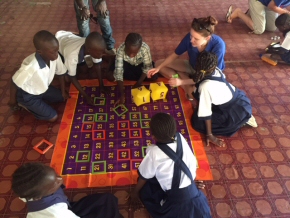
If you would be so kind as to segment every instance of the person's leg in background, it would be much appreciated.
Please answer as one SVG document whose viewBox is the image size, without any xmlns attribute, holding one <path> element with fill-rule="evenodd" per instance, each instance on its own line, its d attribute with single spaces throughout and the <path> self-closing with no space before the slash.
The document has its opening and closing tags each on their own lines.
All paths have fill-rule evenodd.
<svg viewBox="0 0 290 218">
<path fill-rule="evenodd" d="M 278 16 L 279 15 L 275 12 L 267 8 L 265 10 L 266 16 L 265 14 L 266 18 L 266 29 L 267 31 L 271 31 L 272 32 L 276 30 L 277 28 L 275 24 L 275 21 Z"/>
<path fill-rule="evenodd" d="M 100 11 L 98 2 L 100 1 L 96 0 L 92 0 L 92 3 L 94 11 L 97 13 L 97 19 L 100 26 L 103 37 L 105 40 L 107 47 L 107 53 L 111 55 L 115 55 L 116 52 L 114 48 L 115 48 L 115 40 L 112 35 L 113 33 L 111 26 L 110 21 L 109 11 L 107 9 L 105 15 Z M 104 2 L 103 0 L 102 4 L 106 4 L 105 0 Z"/>
<path fill-rule="evenodd" d="M 90 28 L 89 23 L 90 25 L 90 19 L 84 20 L 81 18 L 81 14 L 77 4 L 75 0 L 74 2 L 74 6 L 76 14 L 77 25 L 79 30 L 79 36 L 83 37 L 87 37 L 88 36 L 90 32 Z M 89 0 L 83 0 L 84 5 L 86 6 L 89 11 Z"/>
</svg>

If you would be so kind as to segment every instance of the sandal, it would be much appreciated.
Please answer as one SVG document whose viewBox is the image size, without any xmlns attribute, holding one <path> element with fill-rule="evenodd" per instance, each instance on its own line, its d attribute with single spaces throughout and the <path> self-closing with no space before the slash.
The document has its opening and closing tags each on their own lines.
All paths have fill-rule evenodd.
<svg viewBox="0 0 290 218">
<path fill-rule="evenodd" d="M 232 5 L 230 5 L 227 12 L 226 17 L 226 22 L 230 22 L 228 21 L 231 16 L 232 12 Z"/>
</svg>

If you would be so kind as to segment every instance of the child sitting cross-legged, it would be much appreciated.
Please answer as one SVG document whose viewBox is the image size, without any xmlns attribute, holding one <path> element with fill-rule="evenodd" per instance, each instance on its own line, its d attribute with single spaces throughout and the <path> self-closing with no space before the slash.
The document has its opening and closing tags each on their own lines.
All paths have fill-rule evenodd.
<svg viewBox="0 0 290 218">
<path fill-rule="evenodd" d="M 125 97 L 124 93 L 123 80 L 137 81 L 132 88 L 137 88 L 141 86 L 144 80 L 150 81 L 154 81 L 159 77 L 156 75 L 152 78 L 147 78 L 147 74 L 149 70 L 153 68 L 153 64 L 149 46 L 143 41 L 141 35 L 137 33 L 129 33 L 126 38 L 124 43 L 120 45 L 117 51 L 116 57 L 115 64 L 110 70 L 114 70 L 114 77 L 117 82 L 120 92 L 121 97 L 117 100 L 116 104 L 125 104 Z"/>
<path fill-rule="evenodd" d="M 63 191 L 64 187 L 62 177 L 56 174 L 54 169 L 41 163 L 37 163 L 26 163 L 19 167 L 12 175 L 12 189 L 16 195 L 27 204 L 28 211 L 27 218 L 106 218 L 120 218 L 124 217 L 118 212 L 118 199 L 113 195 L 109 193 L 102 193 L 92 194 L 85 197 L 76 202 L 70 202 L 67 198 Z"/>
<path fill-rule="evenodd" d="M 193 153 L 185 139 L 180 133 L 176 132 L 176 121 L 172 116 L 165 113 L 157 113 L 151 118 L 150 129 L 153 137 L 156 141 L 156 145 L 152 145 L 148 146 L 145 157 L 142 161 L 138 169 L 139 177 L 138 182 L 135 188 L 128 197 L 131 207 L 135 210 L 142 207 L 141 201 L 145 207 L 153 218 L 207 218 L 211 217 L 210 210 L 207 200 L 203 193 L 197 188 L 194 180 L 196 175 L 197 161 Z"/>
</svg>

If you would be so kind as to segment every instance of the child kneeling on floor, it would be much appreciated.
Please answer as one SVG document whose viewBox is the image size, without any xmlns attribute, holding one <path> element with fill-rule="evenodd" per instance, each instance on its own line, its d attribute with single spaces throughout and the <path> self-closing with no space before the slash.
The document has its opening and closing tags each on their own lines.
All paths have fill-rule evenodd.
<svg viewBox="0 0 290 218">
<path fill-rule="evenodd" d="M 17 104 L 30 112 L 38 119 L 53 122 L 57 120 L 57 112 L 46 102 L 56 103 L 65 101 L 69 96 L 65 89 L 65 84 L 64 75 L 68 69 L 64 65 L 58 53 L 59 43 L 53 34 L 47 31 L 43 30 L 38 32 L 34 36 L 33 41 L 36 51 L 36 52 L 25 58 L 19 70 L 13 75 L 10 88 L 10 100 L 8 104 L 13 108 L 17 108 Z M 50 85 L 56 73 L 59 77 L 61 86 L 61 90 Z"/>
<path fill-rule="evenodd" d="M 290 64 L 290 14 L 286 13 L 283 14 L 282 14 L 275 20 L 275 24 L 279 31 L 282 32 L 284 38 L 282 43 L 278 42 L 276 43 L 272 43 L 266 48 L 266 52 L 268 55 L 267 57 L 277 62 L 286 64 Z"/>
<path fill-rule="evenodd" d="M 123 81 L 124 80 L 136 81 L 132 88 L 137 88 L 141 86 L 144 80 L 151 81 L 155 81 L 158 77 L 158 75 L 152 78 L 147 78 L 147 74 L 149 70 L 153 68 L 153 64 L 149 46 L 143 41 L 141 35 L 137 33 L 129 33 L 126 38 L 124 43 L 121 44 L 117 51 L 115 65 L 110 68 L 111 71 L 114 70 L 113 74 L 114 78 L 117 82 L 120 92 L 120 97 L 116 103 L 117 104 L 124 104 L 125 100 Z"/>
<path fill-rule="evenodd" d="M 247 124 L 253 127 L 257 127 L 258 126 L 254 117 L 252 114 L 252 106 L 250 100 L 243 91 L 240 90 L 231 84 L 226 80 L 225 76 L 219 68 L 217 68 L 217 56 L 213 53 L 205 51 L 199 54 L 196 67 L 196 74 L 193 79 L 197 90 L 192 94 L 198 101 L 198 108 L 194 110 L 191 120 L 192 127 L 197 131 L 206 135 L 206 143 L 208 146 L 210 142 L 220 147 L 224 147 L 226 143 L 221 139 L 216 137 L 216 135 L 223 136 L 231 136 L 237 132 L 243 125 Z"/>
<path fill-rule="evenodd" d="M 26 163 L 17 169 L 12 176 L 12 189 L 27 205 L 28 211 L 27 218 L 39 218 L 43 217 L 48 218 L 76 218 L 80 217 L 85 218 L 120 218 L 124 217 L 118 212 L 118 199 L 113 195 L 109 193 L 94 194 L 86 196 L 77 202 L 69 202 L 63 191 L 64 186 L 62 178 L 58 175 L 56 173 L 54 169 L 41 163 Z"/>
<path fill-rule="evenodd" d="M 193 153 L 185 139 L 180 133 L 176 132 L 176 122 L 173 117 L 165 113 L 157 113 L 151 118 L 150 127 L 151 133 L 157 144 L 148 146 L 145 157 L 142 161 L 138 169 L 139 177 L 137 185 L 128 198 L 134 210 L 139 209 L 142 205 L 140 199 L 145 207 L 153 218 L 207 218 L 211 217 L 210 210 L 207 200 L 203 193 L 196 187 L 194 180 L 196 176 L 197 161 Z"/>
</svg>

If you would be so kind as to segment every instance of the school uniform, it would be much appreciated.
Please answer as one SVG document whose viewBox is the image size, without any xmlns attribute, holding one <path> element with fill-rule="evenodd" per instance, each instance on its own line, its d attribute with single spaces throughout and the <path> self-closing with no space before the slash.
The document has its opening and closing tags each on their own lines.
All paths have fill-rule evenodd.
<svg viewBox="0 0 290 218">
<path fill-rule="evenodd" d="M 281 47 L 285 49 L 285 53 L 280 55 L 281 59 L 288 64 L 290 64 L 290 32 L 287 32 L 283 41 L 281 45 Z"/>
<path fill-rule="evenodd" d="M 153 68 L 153 64 L 150 49 L 148 45 L 144 42 L 143 41 L 139 51 L 136 56 L 132 58 L 127 55 L 125 51 L 125 43 L 121 44 L 117 51 L 115 62 L 116 63 L 112 66 L 111 66 L 110 70 L 114 71 L 114 77 L 116 81 L 130 80 L 131 81 L 138 81 L 141 76 L 143 73 L 147 75 L 148 71 Z"/>
<path fill-rule="evenodd" d="M 193 96 L 199 101 L 198 108 L 194 112 L 192 116 L 191 121 L 192 127 L 197 131 L 206 134 L 206 129 L 205 120 L 211 119 L 212 127 L 212 132 L 214 135 L 231 136 L 241 128 L 245 123 L 249 121 L 252 113 L 252 107 L 249 99 L 244 92 L 238 89 L 231 84 L 226 81 L 225 76 L 217 67 L 213 74 L 201 80 L 200 82 L 196 83 L 196 91 Z"/>
<path fill-rule="evenodd" d="M 28 200 L 21 198 L 20 199 L 26 202 L 28 211 L 27 218 L 81 218 L 119 218 L 120 216 L 118 209 L 118 199 L 113 195 L 109 193 L 95 194 L 89 195 L 81 199 L 77 202 L 69 202 L 66 195 L 64 194 L 63 189 L 66 186 L 61 186 L 55 193 L 49 196 L 44 197 L 39 200 Z"/>
<path fill-rule="evenodd" d="M 212 34 L 210 39 L 205 49 L 205 51 L 211 52 L 215 54 L 218 58 L 218 62 L 217 67 L 223 70 L 225 66 L 224 58 L 226 50 L 226 46 L 225 43 L 222 38 L 214 34 Z M 182 40 L 175 50 L 175 53 L 180 56 L 181 55 L 186 52 L 188 53 L 189 59 L 189 63 L 191 67 L 191 68 L 195 69 L 197 58 L 200 53 L 197 48 L 192 46 L 191 40 L 190 37 L 190 33 L 188 33 Z"/>
<path fill-rule="evenodd" d="M 80 64 L 85 63 L 85 58 L 87 58 L 91 59 L 93 63 L 101 63 L 103 59 L 96 59 L 90 56 L 91 55 L 86 55 L 84 54 L 85 50 L 85 42 L 86 38 L 77 36 L 71 32 L 65 31 L 58 31 L 55 35 L 55 36 L 59 42 L 59 52 L 62 56 L 64 59 L 64 63 L 68 70 L 68 75 L 71 76 L 76 76 L 77 70 L 77 65 Z"/>
<path fill-rule="evenodd" d="M 210 209 L 206 198 L 202 192 L 198 190 L 195 184 L 194 179 L 196 175 L 197 160 L 183 136 L 179 133 L 176 133 L 175 142 L 166 144 L 160 144 L 148 146 L 145 157 L 142 161 L 138 169 L 139 176 L 143 179 L 147 180 L 140 192 L 140 199 L 153 218 L 176 218 L 180 217 L 195 218 L 206 218 L 210 217 Z"/>
<path fill-rule="evenodd" d="M 56 60 L 50 62 L 50 66 L 47 66 L 45 62 L 42 58 L 38 53 L 34 53 L 24 59 L 20 68 L 13 76 L 12 79 L 13 83 L 18 87 L 17 92 L 17 102 L 23 106 L 32 113 L 38 119 L 44 120 L 48 120 L 56 116 L 57 112 L 50 106 L 45 102 L 55 103 L 64 101 L 62 94 L 60 90 L 50 85 L 55 75 L 62 75 L 66 73 L 67 69 L 63 64 L 59 55 Z"/>
</svg>

